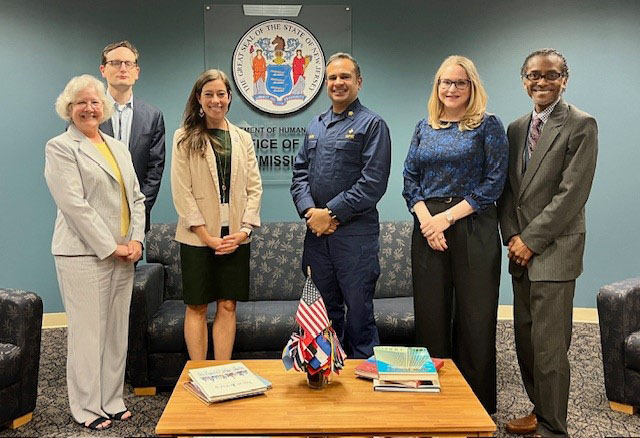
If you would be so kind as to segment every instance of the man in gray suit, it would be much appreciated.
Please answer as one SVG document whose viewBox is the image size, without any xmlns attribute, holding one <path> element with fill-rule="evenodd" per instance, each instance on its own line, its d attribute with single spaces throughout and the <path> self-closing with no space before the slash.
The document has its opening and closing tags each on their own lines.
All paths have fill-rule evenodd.
<svg viewBox="0 0 640 438">
<path fill-rule="evenodd" d="M 510 421 L 507 425 L 507 432 L 545 436 L 566 436 L 570 369 L 567 354 L 571 340 L 573 299 L 576 279 L 581 273 L 585 239 L 585 206 L 594 176 L 597 153 L 597 125 L 593 117 L 569 104 L 562 97 L 570 74 L 564 55 L 553 49 L 542 49 L 532 53 L 526 58 L 521 70 L 524 88 L 533 101 L 534 109 L 509 125 L 508 134 L 510 150 L 509 175 L 499 206 L 500 222 L 503 241 L 508 247 L 509 266 L 514 290 L 514 323 L 517 356 L 525 388 L 534 407 L 531 415 Z"/>
<path fill-rule="evenodd" d="M 115 109 L 111 118 L 99 127 L 103 132 L 116 138 L 128 146 L 141 190 L 145 197 L 146 222 L 145 233 L 150 229 L 150 213 L 159 192 L 165 157 L 165 130 L 163 116 L 161 111 L 137 98 L 133 99 L 133 86 L 139 77 L 140 69 L 138 62 L 138 50 L 127 40 L 106 45 L 102 53 L 100 72 L 108 84 L 107 95 Z"/>
</svg>

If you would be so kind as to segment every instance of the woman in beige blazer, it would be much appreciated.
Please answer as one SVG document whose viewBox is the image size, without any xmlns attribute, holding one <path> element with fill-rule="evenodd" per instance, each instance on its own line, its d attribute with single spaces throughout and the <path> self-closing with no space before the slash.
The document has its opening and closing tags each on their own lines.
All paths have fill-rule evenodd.
<svg viewBox="0 0 640 438">
<path fill-rule="evenodd" d="M 60 290 L 68 322 L 67 381 L 69 401 L 73 419 L 87 427 L 98 431 L 110 428 L 112 419 L 126 420 L 132 417 L 122 398 L 128 337 L 129 309 L 133 286 L 134 264 L 141 256 L 145 225 L 144 196 L 140 190 L 129 152 L 125 145 L 99 131 L 99 124 L 108 119 L 113 110 L 106 97 L 104 85 L 90 74 L 72 78 L 58 98 L 56 109 L 61 118 L 70 123 L 66 132 L 48 141 L 45 148 L 45 179 L 58 209 L 52 247 Z"/>
<path fill-rule="evenodd" d="M 228 122 L 226 117 L 231 101 L 231 88 L 227 76 L 221 71 L 212 69 L 204 72 L 197 78 L 187 102 L 181 127 L 174 134 L 171 174 L 173 200 L 179 217 L 175 239 L 181 244 L 181 262 L 184 300 L 187 305 L 184 326 L 185 339 L 190 357 L 193 361 L 205 359 L 207 351 L 207 324 L 206 315 L 208 303 L 216 301 L 216 312 L 212 332 L 215 359 L 230 359 L 234 344 L 236 325 L 236 302 L 247 300 L 249 293 L 249 276 L 250 236 L 253 228 L 260 226 L 259 210 L 262 191 L 261 181 L 251 135 Z"/>
</svg>

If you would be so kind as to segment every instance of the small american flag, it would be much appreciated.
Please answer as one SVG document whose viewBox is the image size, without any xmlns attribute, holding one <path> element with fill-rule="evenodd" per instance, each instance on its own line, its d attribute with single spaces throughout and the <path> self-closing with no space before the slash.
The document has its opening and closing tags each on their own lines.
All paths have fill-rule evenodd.
<svg viewBox="0 0 640 438">
<path fill-rule="evenodd" d="M 315 338 L 320 333 L 330 325 L 326 308 L 322 298 L 318 290 L 312 280 L 310 275 L 308 276 L 305 283 L 301 299 L 296 314 L 295 318 L 299 325 L 304 330 L 307 337 Z"/>
</svg>

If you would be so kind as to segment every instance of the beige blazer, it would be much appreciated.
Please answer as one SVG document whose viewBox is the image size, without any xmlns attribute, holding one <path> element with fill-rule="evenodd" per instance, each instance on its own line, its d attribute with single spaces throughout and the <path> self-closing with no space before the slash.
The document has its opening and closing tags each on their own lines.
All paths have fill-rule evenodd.
<svg viewBox="0 0 640 438">
<path fill-rule="evenodd" d="M 205 225 L 210 236 L 221 237 L 221 227 L 220 191 L 218 179 L 216 158 L 211 146 L 206 148 L 204 158 L 198 153 L 191 153 L 177 146 L 183 132 L 182 127 L 174 133 L 171 168 L 171 182 L 174 205 L 179 217 L 175 237 L 176 241 L 194 246 L 207 246 L 190 228 L 194 226 Z M 253 143 L 251 135 L 229 122 L 229 131 L 232 145 L 231 160 L 231 172 L 229 210 L 229 225 L 230 233 L 238 232 L 243 224 L 248 224 L 254 227 L 260 227 L 260 205 L 262 193 L 262 185 Z"/>
<path fill-rule="evenodd" d="M 589 195 L 595 171 L 598 145 L 598 130 L 595 118 L 560 99 L 545 125 L 525 172 L 523 173 L 523 155 L 531 116 L 531 112 L 514 121 L 507 130 L 510 150 L 509 175 L 503 194 L 498 204 L 502 237 L 506 245 L 513 235 L 519 234 L 526 245 L 535 253 L 526 269 L 510 260 L 509 271 L 512 275 L 520 276 L 527 269 L 531 281 L 568 281 L 576 279 L 583 270 L 582 262 L 585 242 L 585 204 Z"/>
<path fill-rule="evenodd" d="M 127 236 L 123 239 L 120 234 L 121 216 L 121 193 L 119 184 L 109 165 L 91 141 L 72 124 L 68 128 L 66 132 L 48 141 L 45 147 L 45 166 L 44 175 L 51 194 L 58 208 L 52 242 L 52 254 L 65 256 L 94 255 L 103 260 L 115 251 L 117 244 L 135 240 L 143 242 L 144 238 L 145 218 L 144 196 L 141 192 L 128 149 L 124 144 L 103 133 L 100 134 L 110 149 L 119 167 L 124 184 L 131 216 Z"/>
</svg>

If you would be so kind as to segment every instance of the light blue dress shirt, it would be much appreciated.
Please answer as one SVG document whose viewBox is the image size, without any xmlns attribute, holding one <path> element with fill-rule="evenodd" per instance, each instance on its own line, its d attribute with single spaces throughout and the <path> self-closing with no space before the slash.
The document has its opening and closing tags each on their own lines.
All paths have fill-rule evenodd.
<svg viewBox="0 0 640 438">
<path fill-rule="evenodd" d="M 111 118 L 114 136 L 118 140 L 129 146 L 129 142 L 133 117 L 133 93 L 129 100 L 125 105 L 121 105 L 115 101 L 111 95 L 107 93 L 108 98 L 114 106 L 114 111 Z"/>
</svg>

